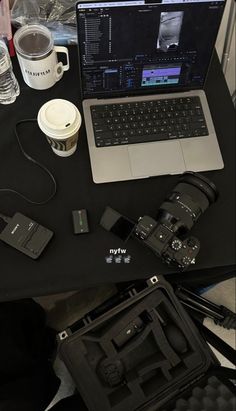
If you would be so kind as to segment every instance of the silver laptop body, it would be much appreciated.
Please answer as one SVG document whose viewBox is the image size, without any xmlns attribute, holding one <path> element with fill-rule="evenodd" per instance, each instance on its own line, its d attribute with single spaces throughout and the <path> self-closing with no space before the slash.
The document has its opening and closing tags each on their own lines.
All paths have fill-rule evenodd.
<svg viewBox="0 0 236 411">
<path fill-rule="evenodd" d="M 158 4 L 141 1 L 126 1 L 120 2 L 79 2 L 77 5 L 78 33 L 84 116 L 93 178 L 94 183 L 101 183 L 143 178 L 168 174 L 181 174 L 186 171 L 204 171 L 222 169 L 224 165 L 205 93 L 203 89 L 224 7 L 224 1 L 211 2 L 207 0 L 164 0 Z M 172 99 L 199 96 L 202 106 L 209 135 L 178 139 L 103 147 L 96 147 L 90 106 L 106 105 L 111 104 Z M 169 33 L 166 27 L 162 31 L 160 22 L 157 31 L 157 52 L 151 64 L 162 64 L 164 55 L 173 66 L 175 59 L 184 63 L 179 63 L 183 72 L 187 68 L 188 72 L 181 77 L 188 78 L 187 85 L 183 84 L 183 79 L 161 77 L 156 80 L 159 84 L 140 90 L 138 86 L 127 90 L 119 89 L 116 84 L 109 89 L 100 90 L 104 83 L 104 72 L 109 73 L 109 67 L 114 66 L 119 63 L 122 71 L 123 59 L 114 59 L 110 48 L 108 48 L 109 54 L 108 64 L 100 58 L 104 56 L 104 37 L 108 31 L 109 39 L 112 45 L 112 30 L 114 31 L 114 24 L 118 25 L 120 19 L 132 18 L 132 12 L 139 13 L 137 17 L 142 19 L 146 10 L 153 22 L 153 12 L 160 16 L 160 20 L 167 15 L 171 16 L 181 14 L 181 23 L 178 28 L 174 27 L 175 37 Z M 184 24 L 191 23 L 191 15 L 195 19 L 198 12 L 201 22 L 203 14 L 209 13 L 211 24 L 203 24 L 202 35 L 208 34 L 208 40 L 203 43 L 196 44 L 196 51 L 190 46 L 186 53 L 178 50 L 180 43 L 185 41 L 181 36 Z M 193 37 L 193 45 L 197 34 L 194 29 L 191 35 L 188 27 L 188 38 Z M 168 9 L 174 5 L 179 11 L 174 13 Z M 134 67 L 137 72 L 143 69 L 136 68 L 132 62 L 131 71 Z M 189 54 L 194 61 L 189 64 Z M 204 55 L 204 63 L 201 67 L 201 59 Z M 201 74 L 199 82 L 198 68 Z M 198 88 L 200 81 L 203 87 Z M 128 43 L 130 37 L 126 34 Z M 131 12 L 131 17 L 126 14 Z"/>
</svg>

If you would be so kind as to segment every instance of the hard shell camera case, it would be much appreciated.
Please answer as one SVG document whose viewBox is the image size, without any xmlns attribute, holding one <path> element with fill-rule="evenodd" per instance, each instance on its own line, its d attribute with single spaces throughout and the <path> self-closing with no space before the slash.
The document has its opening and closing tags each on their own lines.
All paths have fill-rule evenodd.
<svg viewBox="0 0 236 411">
<path fill-rule="evenodd" d="M 161 277 L 153 277 L 146 282 L 138 283 L 97 308 L 65 330 L 58 334 L 60 356 L 68 368 L 89 411 L 149 411 L 154 410 L 177 411 L 234 411 L 235 399 L 233 392 L 233 386 L 228 378 L 223 377 L 217 360 L 204 339 L 175 295 L 171 286 Z"/>
</svg>

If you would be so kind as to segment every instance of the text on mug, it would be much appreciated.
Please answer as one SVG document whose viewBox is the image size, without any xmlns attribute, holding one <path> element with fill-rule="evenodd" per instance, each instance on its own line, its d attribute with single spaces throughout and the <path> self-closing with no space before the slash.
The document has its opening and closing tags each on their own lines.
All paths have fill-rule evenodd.
<svg viewBox="0 0 236 411">
<path fill-rule="evenodd" d="M 26 74 L 28 74 L 32 76 L 39 76 L 37 77 L 42 76 L 44 76 L 50 73 L 51 71 L 50 69 L 44 70 L 46 71 L 37 72 L 33 72 L 26 69 L 25 70 Z"/>
</svg>

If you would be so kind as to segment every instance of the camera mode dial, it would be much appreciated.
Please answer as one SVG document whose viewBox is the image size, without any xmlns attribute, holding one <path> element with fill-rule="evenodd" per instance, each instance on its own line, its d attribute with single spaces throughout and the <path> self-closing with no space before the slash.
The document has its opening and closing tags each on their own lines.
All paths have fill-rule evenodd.
<svg viewBox="0 0 236 411">
<path fill-rule="evenodd" d="M 180 250 L 182 248 L 182 244 L 181 240 L 177 239 L 174 239 L 171 244 L 172 249 L 176 251 Z"/>
<path fill-rule="evenodd" d="M 192 259 L 188 256 L 184 256 L 182 259 L 182 263 L 186 266 L 190 265 L 192 263 Z"/>
</svg>

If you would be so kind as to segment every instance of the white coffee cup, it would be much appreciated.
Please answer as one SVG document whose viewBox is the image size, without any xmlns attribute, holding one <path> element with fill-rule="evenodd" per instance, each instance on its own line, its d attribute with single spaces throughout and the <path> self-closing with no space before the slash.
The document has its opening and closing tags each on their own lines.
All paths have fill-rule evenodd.
<svg viewBox="0 0 236 411">
<path fill-rule="evenodd" d="M 63 99 L 53 99 L 44 104 L 40 109 L 37 116 L 38 124 L 43 133 L 45 134 L 48 141 L 51 146 L 54 153 L 62 157 L 67 157 L 73 154 L 77 148 L 78 134 L 81 124 L 81 116 L 79 111 L 73 103 Z"/>
<path fill-rule="evenodd" d="M 14 34 L 14 45 L 21 70 L 25 83 L 32 88 L 40 90 L 47 89 L 51 87 L 62 78 L 64 71 L 69 70 L 69 59 L 68 50 L 66 47 L 58 46 L 54 46 L 52 35 L 48 29 L 42 25 L 36 24 L 30 24 L 22 27 Z M 57 53 L 65 53 L 67 62 L 66 65 L 58 61 Z"/>
</svg>

